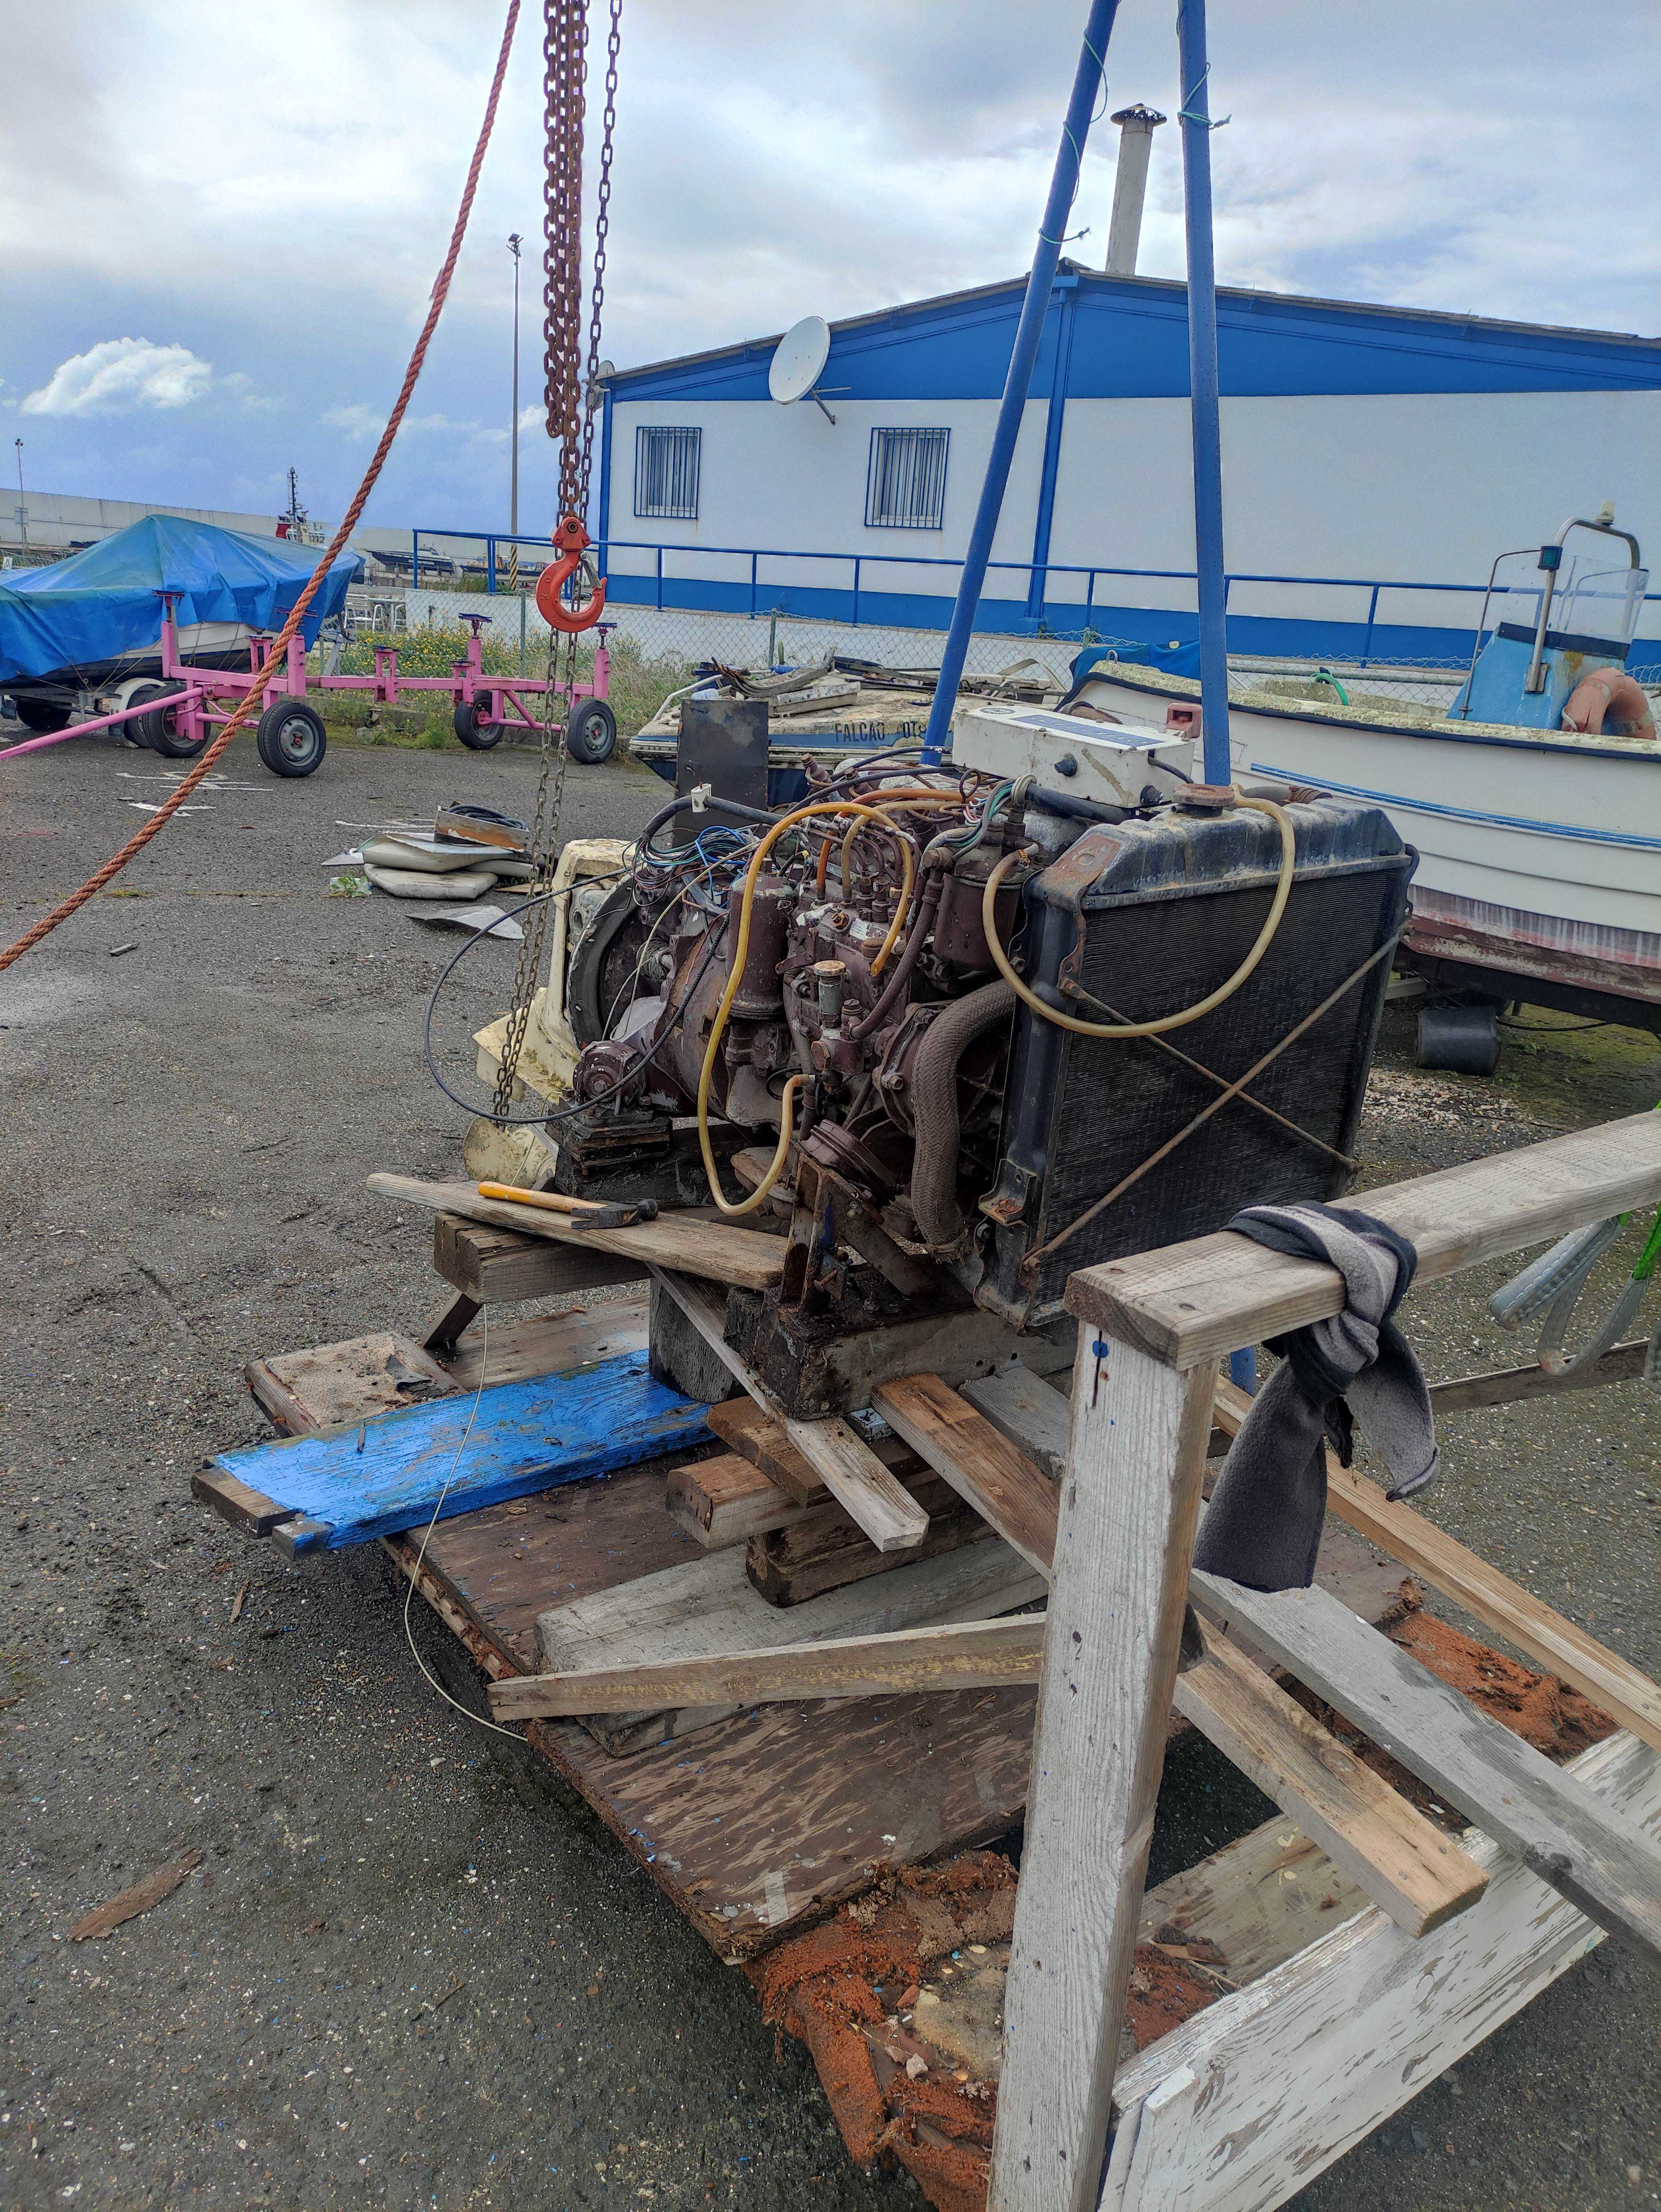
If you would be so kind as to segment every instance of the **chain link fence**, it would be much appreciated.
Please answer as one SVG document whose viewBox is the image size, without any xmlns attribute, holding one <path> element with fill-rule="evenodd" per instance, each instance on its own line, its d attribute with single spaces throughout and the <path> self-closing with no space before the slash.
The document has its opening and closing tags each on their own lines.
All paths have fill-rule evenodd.
<svg viewBox="0 0 1661 2212">
<path fill-rule="evenodd" d="M 756 615 L 622 605 L 610 605 L 611 696 L 621 736 L 633 736 L 669 694 L 689 684 L 697 668 L 714 659 L 754 672 L 840 655 L 897 669 L 931 672 L 940 665 L 944 629 L 836 622 L 765 609 Z M 1468 662 L 1450 658 L 1369 661 L 1233 655 L 1228 670 L 1231 697 L 1328 701 L 1405 721 L 1430 723 L 1445 716 L 1465 678 Z M 491 673 L 545 673 L 550 633 L 529 592 L 454 591 L 426 587 L 376 592 L 359 617 L 358 651 L 374 636 L 405 640 L 415 651 L 426 634 L 465 646 L 462 617 L 486 616 L 485 662 Z M 1070 636 L 982 631 L 971 636 L 964 673 L 982 677 L 1043 669 L 1060 688 L 1069 684 L 1071 663 L 1085 645 L 1099 646 L 1125 662 L 1144 662 L 1151 651 L 1145 641 L 1086 629 Z M 1648 687 L 1661 682 L 1661 669 L 1635 666 L 1634 672 Z"/>
</svg>

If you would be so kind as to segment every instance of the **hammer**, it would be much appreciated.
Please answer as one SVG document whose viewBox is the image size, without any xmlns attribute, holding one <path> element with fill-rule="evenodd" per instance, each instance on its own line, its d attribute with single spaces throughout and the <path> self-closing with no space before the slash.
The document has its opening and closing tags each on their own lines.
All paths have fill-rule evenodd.
<svg viewBox="0 0 1661 2212">
<path fill-rule="evenodd" d="M 492 1182 L 481 1182 L 476 1188 L 482 1197 L 534 1207 L 566 1217 L 569 1227 L 575 1230 L 618 1229 L 654 1220 L 658 1212 L 656 1202 L 649 1198 L 634 1203 L 611 1204 L 584 1200 L 552 1191 L 533 1191 Z"/>
</svg>

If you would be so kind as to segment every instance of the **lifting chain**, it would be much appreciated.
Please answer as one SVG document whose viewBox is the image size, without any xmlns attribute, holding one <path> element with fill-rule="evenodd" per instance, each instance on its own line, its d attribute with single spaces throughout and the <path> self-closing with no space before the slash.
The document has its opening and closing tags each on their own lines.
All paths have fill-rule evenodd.
<svg viewBox="0 0 1661 2212">
<path fill-rule="evenodd" d="M 545 337 L 547 432 L 560 448 L 558 510 L 586 518 L 591 476 L 595 388 L 598 375 L 609 220 L 622 0 L 611 0 L 587 362 L 582 360 L 582 185 L 587 0 L 545 0 Z M 539 742 L 539 774 L 528 846 L 538 874 L 528 890 L 537 902 L 527 908 L 490 1119 L 508 1122 L 542 958 L 552 900 L 546 896 L 557 866 L 568 757 L 567 736 L 578 672 L 578 638 L 551 629 Z"/>
</svg>

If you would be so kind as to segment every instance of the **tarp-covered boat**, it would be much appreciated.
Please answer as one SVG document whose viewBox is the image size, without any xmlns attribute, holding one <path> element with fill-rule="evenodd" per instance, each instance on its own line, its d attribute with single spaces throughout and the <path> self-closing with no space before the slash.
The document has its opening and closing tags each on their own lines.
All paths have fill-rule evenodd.
<svg viewBox="0 0 1661 2212">
<path fill-rule="evenodd" d="M 173 516 L 150 514 L 60 563 L 9 575 L 0 586 L 0 686 L 46 682 L 79 688 L 160 666 L 162 592 L 176 595 L 181 659 L 201 666 L 223 666 L 244 657 L 250 635 L 281 628 L 317 562 L 312 549 Z M 307 611 L 302 631 L 307 646 L 314 643 L 320 624 L 344 607 L 348 586 L 363 573 L 362 556 L 346 552 L 335 561 Z"/>
</svg>

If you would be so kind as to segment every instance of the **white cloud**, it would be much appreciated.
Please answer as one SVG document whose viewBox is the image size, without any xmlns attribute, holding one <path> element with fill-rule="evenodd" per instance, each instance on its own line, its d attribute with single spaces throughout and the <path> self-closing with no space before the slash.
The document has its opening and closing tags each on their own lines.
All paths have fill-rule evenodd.
<svg viewBox="0 0 1661 2212">
<path fill-rule="evenodd" d="M 213 382 L 213 368 L 181 344 L 158 345 L 145 338 L 122 337 L 102 342 L 61 362 L 45 385 L 24 397 L 21 410 L 33 415 L 82 416 L 127 412 L 142 406 L 170 409 L 186 405 L 206 395 Z"/>
</svg>

